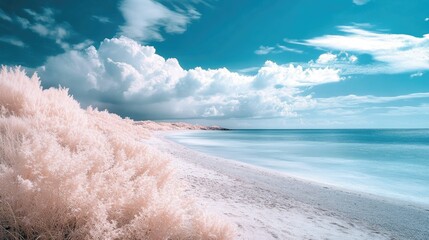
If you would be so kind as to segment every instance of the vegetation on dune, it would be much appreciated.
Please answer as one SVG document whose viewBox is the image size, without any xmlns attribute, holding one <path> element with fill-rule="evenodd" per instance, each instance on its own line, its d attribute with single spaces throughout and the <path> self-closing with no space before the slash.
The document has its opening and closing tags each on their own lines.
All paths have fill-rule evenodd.
<svg viewBox="0 0 429 240">
<path fill-rule="evenodd" d="M 175 176 L 167 158 L 161 153 L 152 147 L 145 145 L 141 138 L 150 136 L 150 131 L 136 124 L 131 120 L 123 119 L 116 115 L 90 108 L 85 110 L 80 108 L 79 103 L 69 96 L 67 89 L 42 89 L 38 77 L 34 75 L 30 78 L 20 69 L 8 69 L 3 67 L 0 74 L 0 239 L 228 239 L 232 238 L 230 226 L 204 214 L 193 205 L 191 199 L 182 192 L 181 184 Z"/>
</svg>

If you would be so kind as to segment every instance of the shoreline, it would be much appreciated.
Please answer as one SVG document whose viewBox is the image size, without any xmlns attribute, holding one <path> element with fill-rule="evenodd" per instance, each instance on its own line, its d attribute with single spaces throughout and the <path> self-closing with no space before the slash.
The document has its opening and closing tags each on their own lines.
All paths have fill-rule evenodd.
<svg viewBox="0 0 429 240">
<path fill-rule="evenodd" d="M 173 166 L 177 169 L 177 173 L 187 184 L 186 189 L 191 195 L 196 197 L 197 203 L 209 211 L 222 215 L 236 226 L 238 239 L 335 239 L 422 239 L 429 234 L 429 208 L 425 206 L 413 205 L 407 202 L 388 199 L 374 195 L 343 190 L 334 186 L 329 186 L 308 181 L 232 160 L 224 159 L 193 150 L 165 138 L 166 132 L 154 132 L 149 142 L 161 151 L 171 156 Z"/>
<path fill-rule="evenodd" d="M 320 181 L 314 178 L 307 178 L 302 176 L 289 174 L 285 172 L 266 167 L 255 165 L 231 158 L 213 155 L 190 147 L 185 144 L 182 144 L 171 139 L 167 138 L 167 135 L 173 134 L 177 134 L 189 132 L 189 130 L 168 130 L 154 133 L 156 137 L 157 137 L 174 145 L 186 147 L 190 151 L 191 151 L 214 158 L 218 160 L 222 160 L 232 164 L 243 166 L 247 168 L 251 168 L 257 171 L 261 171 L 266 172 L 273 175 L 277 177 L 281 177 L 293 179 L 310 185 L 314 185 L 320 188 L 330 189 L 336 191 L 344 192 L 357 195 L 361 197 L 367 198 L 379 201 L 388 202 L 394 205 L 399 205 L 403 206 L 412 207 L 429 211 L 429 202 L 425 203 L 422 201 L 414 201 L 405 199 L 398 197 L 386 196 L 364 191 L 357 189 L 353 189 L 333 184 Z M 206 131 L 204 130 L 192 130 L 192 132 L 197 131 Z"/>
</svg>

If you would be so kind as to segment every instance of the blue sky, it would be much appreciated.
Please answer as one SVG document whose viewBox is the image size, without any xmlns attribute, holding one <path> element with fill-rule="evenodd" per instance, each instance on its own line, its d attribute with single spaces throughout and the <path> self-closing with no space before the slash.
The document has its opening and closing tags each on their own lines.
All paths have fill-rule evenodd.
<svg viewBox="0 0 429 240">
<path fill-rule="evenodd" d="M 69 88 L 70 93 L 85 107 L 90 105 L 138 120 L 145 119 L 179 121 L 206 124 L 215 124 L 233 128 L 364 128 L 429 127 L 429 4 L 428 0 L 402 1 L 362 0 L 300 1 L 270 1 L 250 0 L 246 1 L 162 0 L 137 0 L 101 1 L 17 1 L 0 1 L 0 63 L 9 66 L 20 65 L 30 73 L 37 72 L 45 88 L 60 85 Z"/>
</svg>

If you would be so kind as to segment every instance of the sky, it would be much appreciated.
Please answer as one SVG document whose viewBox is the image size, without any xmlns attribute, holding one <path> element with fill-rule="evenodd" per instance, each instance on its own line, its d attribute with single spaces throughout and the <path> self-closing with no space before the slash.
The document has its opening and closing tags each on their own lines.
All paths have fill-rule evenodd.
<svg viewBox="0 0 429 240">
<path fill-rule="evenodd" d="M 64 86 L 83 107 L 92 106 L 137 120 L 178 121 L 235 128 L 429 128 L 429 0 L 404 1 L 388 0 L 335 0 L 325 1 L 303 0 L 239 1 L 221 0 L 127 0 L 85 1 L 43 1 L 1 0 L 0 5 L 0 64 L 7 66 L 21 66 L 29 74 L 38 73 L 44 88 Z"/>
</svg>

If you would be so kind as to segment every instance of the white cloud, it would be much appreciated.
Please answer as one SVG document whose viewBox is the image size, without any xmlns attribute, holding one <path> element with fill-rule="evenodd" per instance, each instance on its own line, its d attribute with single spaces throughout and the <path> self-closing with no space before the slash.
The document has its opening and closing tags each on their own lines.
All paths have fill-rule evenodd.
<svg viewBox="0 0 429 240">
<path fill-rule="evenodd" d="M 351 52 L 359 54 L 370 54 L 376 62 L 383 65 L 383 67 L 377 66 L 377 70 L 386 73 L 397 73 L 426 70 L 429 69 L 429 33 L 420 38 L 404 34 L 393 34 L 381 32 L 377 32 L 361 29 L 355 26 L 340 26 L 339 30 L 346 34 L 344 35 L 326 35 L 307 40 L 303 42 L 293 42 L 295 43 L 333 50 Z M 374 71 L 367 71 L 373 74 Z"/>
<path fill-rule="evenodd" d="M 336 61 L 337 59 L 337 55 L 333 54 L 328 52 L 328 53 L 321 54 L 316 61 L 317 63 L 321 64 L 325 64 Z"/>
<path fill-rule="evenodd" d="M 76 44 L 73 45 L 73 49 L 76 50 L 82 50 L 87 48 L 94 43 L 92 40 L 87 39 L 87 40 L 84 41 L 80 43 Z"/>
<path fill-rule="evenodd" d="M 186 29 L 187 26 L 192 20 L 200 18 L 200 14 L 188 4 L 182 9 L 171 10 L 159 2 L 152 0 L 125 0 L 120 4 L 120 9 L 125 19 L 125 25 L 120 26 L 121 34 L 134 39 L 142 41 L 148 41 L 153 40 L 160 41 L 164 40 L 161 34 L 162 30 L 167 33 L 183 33 Z"/>
<path fill-rule="evenodd" d="M 411 74 L 410 77 L 413 78 L 418 77 L 422 77 L 423 76 L 423 72 L 418 72 Z"/>
<path fill-rule="evenodd" d="M 50 24 L 55 23 L 55 19 L 53 17 L 54 13 L 52 9 L 48 8 L 44 8 L 42 12 L 43 13 L 38 13 L 30 9 L 24 9 L 25 12 L 29 15 L 37 22 L 41 22 L 48 23 Z"/>
<path fill-rule="evenodd" d="M 336 120 L 343 124 L 334 124 L 334 126 L 355 127 L 402 127 L 427 127 L 428 120 L 425 116 L 429 107 L 426 103 L 429 98 L 429 92 L 425 93 L 416 93 L 394 96 L 360 96 L 352 95 L 324 98 L 314 98 L 312 105 L 299 111 L 300 116 L 312 122 L 309 127 L 320 126 L 318 120 L 329 121 Z M 410 116 L 416 116 L 413 121 L 409 122 Z M 328 124 L 327 127 L 333 127 L 332 124 Z M 405 117 L 401 119 L 400 116 Z"/>
<path fill-rule="evenodd" d="M 283 65 L 279 65 L 271 61 L 267 61 L 264 66 L 260 68 L 254 80 L 253 84 L 257 89 L 272 86 L 279 88 L 287 87 L 288 88 L 295 87 L 299 87 L 312 86 L 327 83 L 340 81 L 339 70 L 328 68 L 311 68 L 305 69 L 301 66 L 296 67 L 291 64 L 287 66 Z"/>
<path fill-rule="evenodd" d="M 367 4 L 370 0 L 353 0 L 353 3 L 357 5 L 363 5 Z"/>
<path fill-rule="evenodd" d="M 332 68 L 341 70 L 341 74 L 345 76 L 360 73 L 364 73 L 368 74 L 367 69 L 364 69 L 356 64 L 358 61 L 358 57 L 347 52 L 343 51 L 337 53 L 327 52 L 322 54 L 315 60 L 310 60 L 306 66 L 313 67 L 324 67 L 328 66 Z"/>
<path fill-rule="evenodd" d="M 391 107 L 387 108 L 387 111 L 383 114 L 391 117 L 394 116 L 394 117 L 401 116 L 408 116 L 412 115 L 417 116 L 417 119 L 421 118 L 423 114 L 424 115 L 428 115 L 429 113 L 429 105 L 427 104 L 420 104 L 422 105 L 414 106 L 407 106 Z M 411 123 L 415 124 L 412 120 Z"/>
<path fill-rule="evenodd" d="M 0 10 L 0 19 L 11 22 L 12 20 L 12 18 L 1 9 Z"/>
<path fill-rule="evenodd" d="M 4 42 L 18 47 L 26 47 L 27 45 L 19 39 L 15 37 L 11 36 L 1 36 L 0 38 L 0 42 Z"/>
<path fill-rule="evenodd" d="M 23 9 L 30 18 L 26 18 L 18 16 L 15 17 L 16 22 L 24 29 L 27 29 L 43 37 L 51 39 L 55 41 L 59 46 L 65 50 L 70 49 L 70 45 L 65 41 L 70 34 L 71 30 L 68 24 L 64 23 L 56 23 L 54 16 L 55 15 L 54 10 L 48 8 L 44 8 L 40 13 L 30 9 Z"/>
<path fill-rule="evenodd" d="M 395 96 L 361 96 L 351 95 L 323 98 L 317 98 L 305 92 L 311 87 L 327 83 L 334 83 L 342 80 L 339 70 L 333 68 L 306 67 L 291 65 L 279 65 L 270 60 L 247 76 L 224 68 L 214 69 L 204 69 L 200 67 L 187 70 L 182 68 L 176 59 L 165 59 L 156 53 L 155 48 L 142 45 L 126 37 L 105 39 L 98 48 L 92 46 L 84 50 L 70 50 L 63 54 L 48 59 L 45 65 L 37 69 L 44 86 L 62 86 L 70 88 L 70 93 L 84 105 L 91 105 L 137 119 L 204 119 L 209 124 L 234 122 L 238 128 L 237 122 L 266 121 L 270 117 L 270 124 L 282 119 L 287 122 L 281 126 L 300 126 L 300 119 L 304 119 L 308 127 L 372 126 L 374 117 L 390 114 L 394 109 L 408 104 L 410 108 L 400 114 L 409 115 L 418 114 L 418 104 L 426 102 L 429 97 L 429 93 L 417 93 Z M 345 58 L 346 53 L 338 53 L 337 59 Z"/>
<path fill-rule="evenodd" d="M 275 47 L 267 46 L 259 46 L 259 48 L 253 52 L 258 55 L 265 55 L 271 53 L 278 53 L 287 52 L 302 53 L 302 51 L 297 49 L 290 48 L 279 44 L 278 43 Z"/>
<path fill-rule="evenodd" d="M 310 127 L 321 126 L 318 120 L 325 121 L 338 121 L 338 123 L 332 123 L 325 126 L 328 127 L 338 126 L 350 127 L 364 127 L 373 126 L 380 127 L 390 127 L 407 126 L 411 127 L 422 126 L 427 126 L 427 119 L 423 118 L 416 118 L 416 121 L 411 124 L 405 123 L 397 118 L 389 118 L 389 121 L 386 121 L 386 116 L 418 116 L 422 117 L 426 114 L 427 107 L 422 107 L 429 97 L 429 92 L 416 93 L 394 96 L 377 96 L 367 95 L 361 96 L 351 95 L 322 98 L 312 98 L 311 103 L 301 108 L 294 107 L 299 114 L 299 116 L 306 119 L 306 121 L 311 122 Z M 392 125 L 396 121 L 398 122 Z"/>
<path fill-rule="evenodd" d="M 256 73 L 259 69 L 261 67 L 249 67 L 247 68 L 243 68 L 236 71 L 239 73 L 245 74 L 252 73 Z"/>
<path fill-rule="evenodd" d="M 255 54 L 260 55 L 265 55 L 270 53 L 275 49 L 274 47 L 264 46 L 259 46 L 259 47 L 256 51 L 255 49 Z"/>
<path fill-rule="evenodd" d="M 303 53 L 303 51 L 301 50 L 296 49 L 288 47 L 281 45 L 277 45 L 277 48 L 284 52 L 290 52 L 299 53 Z"/>
<path fill-rule="evenodd" d="M 203 69 L 199 67 L 188 70 L 183 69 L 175 58 L 165 59 L 154 52 L 155 48 L 148 46 L 144 46 L 126 37 L 105 39 L 97 50 L 93 45 L 84 51 L 78 51 L 72 50 L 58 56 L 49 58 L 44 67 L 37 69 L 45 86 L 62 86 L 69 87 L 73 95 L 85 105 L 90 104 L 136 118 L 188 118 L 203 117 L 230 118 L 296 116 L 295 108 L 303 108 L 312 104 L 312 99 L 308 96 L 301 96 L 301 87 L 309 87 L 321 84 L 340 81 L 339 71 L 331 68 L 304 68 L 300 66 L 288 65 L 279 65 L 268 60 L 254 75 L 242 75 L 224 68 L 216 69 Z"/>
<path fill-rule="evenodd" d="M 30 29 L 36 33 L 37 33 L 41 36 L 45 37 L 49 35 L 50 31 L 47 27 L 41 24 L 37 23 L 35 24 L 31 26 L 30 25 Z"/>
<path fill-rule="evenodd" d="M 17 16 L 16 17 L 16 21 L 21 27 L 25 29 L 29 28 L 30 24 L 30 21 L 28 19 Z"/>
<path fill-rule="evenodd" d="M 107 17 L 100 16 L 94 15 L 93 14 L 92 18 L 100 22 L 101 23 L 111 23 L 110 19 Z"/>
<path fill-rule="evenodd" d="M 429 92 L 424 92 L 422 93 L 413 93 L 404 95 L 392 96 L 385 97 L 368 95 L 364 96 L 349 95 L 343 96 L 324 98 L 317 98 L 318 106 L 321 107 L 327 108 L 348 107 L 357 105 L 368 104 L 375 104 L 392 102 L 404 100 L 416 99 L 429 98 Z"/>
</svg>

